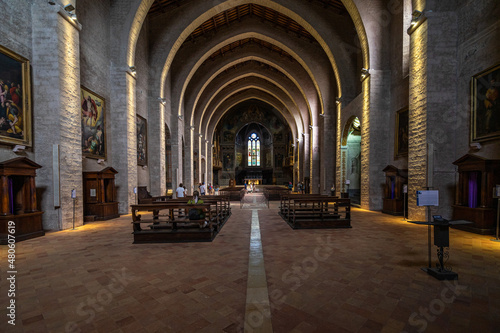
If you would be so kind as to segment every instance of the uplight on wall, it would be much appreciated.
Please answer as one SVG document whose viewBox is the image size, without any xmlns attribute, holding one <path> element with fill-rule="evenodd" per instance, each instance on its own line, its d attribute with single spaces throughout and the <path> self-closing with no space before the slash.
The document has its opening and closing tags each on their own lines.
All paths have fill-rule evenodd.
<svg viewBox="0 0 500 333">
<path fill-rule="evenodd" d="M 370 75 L 369 70 L 369 69 L 362 68 L 361 71 L 361 76 L 360 80 L 363 81 Z"/>
<path fill-rule="evenodd" d="M 406 32 L 410 35 L 427 19 L 424 11 L 414 10 L 412 13 L 412 17 L 411 21 L 410 26 Z M 432 12 L 431 10 L 427 10 L 428 13 Z"/>
<path fill-rule="evenodd" d="M 76 20 L 77 18 L 75 13 L 74 12 L 75 8 L 76 9 L 72 4 L 67 4 L 69 5 L 64 6 L 64 10 L 68 13 L 71 18 L 71 19 Z"/>
<path fill-rule="evenodd" d="M 340 97 L 336 97 L 336 103 L 338 106 L 341 102 L 341 98 Z"/>
<path fill-rule="evenodd" d="M 414 10 L 412 14 L 412 18 L 411 23 L 412 26 L 416 24 L 417 24 L 418 21 L 420 21 L 423 15 L 422 11 Z"/>
<path fill-rule="evenodd" d="M 164 98 L 158 97 L 158 99 L 161 105 L 165 106 L 166 104 L 166 99 Z"/>
</svg>

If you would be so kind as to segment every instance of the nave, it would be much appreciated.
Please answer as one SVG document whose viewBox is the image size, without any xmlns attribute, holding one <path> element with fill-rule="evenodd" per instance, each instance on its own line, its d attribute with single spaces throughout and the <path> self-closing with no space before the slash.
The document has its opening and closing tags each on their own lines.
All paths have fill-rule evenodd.
<svg viewBox="0 0 500 333">
<path fill-rule="evenodd" d="M 451 283 L 436 280 L 419 269 L 427 265 L 427 227 L 410 224 L 398 217 L 355 208 L 352 213 L 352 229 L 292 230 L 277 213 L 277 202 L 271 202 L 269 209 L 265 208 L 259 193 L 248 195 L 242 207 L 233 201 L 232 215 L 215 240 L 209 243 L 132 244 L 130 215 L 103 222 L 92 222 L 73 230 L 50 232 L 44 237 L 27 240 L 17 244 L 17 326 L 1 327 L 2 332 L 290 332 L 416 332 L 420 330 L 428 332 L 494 332 L 500 321 L 500 243 L 490 241 L 491 236 L 483 236 L 452 229 L 450 233 L 450 257 L 448 263 L 459 276 L 459 280 Z M 262 247 L 260 252 L 255 234 L 256 220 L 259 227 Z M 7 251 L 1 251 L 2 264 L 7 260 Z M 3 277 L 0 288 L 6 291 L 7 283 Z M 6 294 L 1 293 L 0 300 L 4 305 Z M 435 262 L 435 248 L 431 251 Z"/>
</svg>

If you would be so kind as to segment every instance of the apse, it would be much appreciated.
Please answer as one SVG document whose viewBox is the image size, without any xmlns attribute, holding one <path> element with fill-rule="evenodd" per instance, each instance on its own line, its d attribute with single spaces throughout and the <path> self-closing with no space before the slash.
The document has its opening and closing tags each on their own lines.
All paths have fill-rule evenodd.
<svg viewBox="0 0 500 333">
<path fill-rule="evenodd" d="M 213 165 L 214 183 L 217 178 L 218 185 L 225 186 L 230 184 L 233 179 L 236 185 L 242 185 L 246 182 L 267 185 L 277 185 L 286 184 L 292 180 L 293 158 L 292 133 L 290 127 L 281 114 L 276 110 L 266 103 L 255 99 L 252 99 L 241 103 L 232 108 L 222 117 L 218 124 L 214 136 Z"/>
</svg>

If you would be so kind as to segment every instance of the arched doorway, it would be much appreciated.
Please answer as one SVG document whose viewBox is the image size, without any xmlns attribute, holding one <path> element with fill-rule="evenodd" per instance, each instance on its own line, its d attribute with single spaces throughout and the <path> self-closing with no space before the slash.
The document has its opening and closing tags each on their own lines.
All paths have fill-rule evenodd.
<svg viewBox="0 0 500 333">
<path fill-rule="evenodd" d="M 341 148 L 341 187 L 340 189 L 342 196 L 351 198 L 351 203 L 353 204 L 360 205 L 361 201 L 361 125 L 358 117 L 352 116 L 345 124 L 342 137 Z"/>
</svg>

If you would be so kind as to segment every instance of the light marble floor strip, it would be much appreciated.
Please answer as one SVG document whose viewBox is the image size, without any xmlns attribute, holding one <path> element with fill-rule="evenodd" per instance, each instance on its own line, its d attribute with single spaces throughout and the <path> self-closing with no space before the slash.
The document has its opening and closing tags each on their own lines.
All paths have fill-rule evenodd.
<svg viewBox="0 0 500 333">
<path fill-rule="evenodd" d="M 252 209 L 251 237 L 250 242 L 249 261 L 246 304 L 244 332 L 273 332 L 271 320 L 271 316 L 269 299 L 261 240 L 260 228 L 258 214 L 258 210 Z"/>
</svg>

